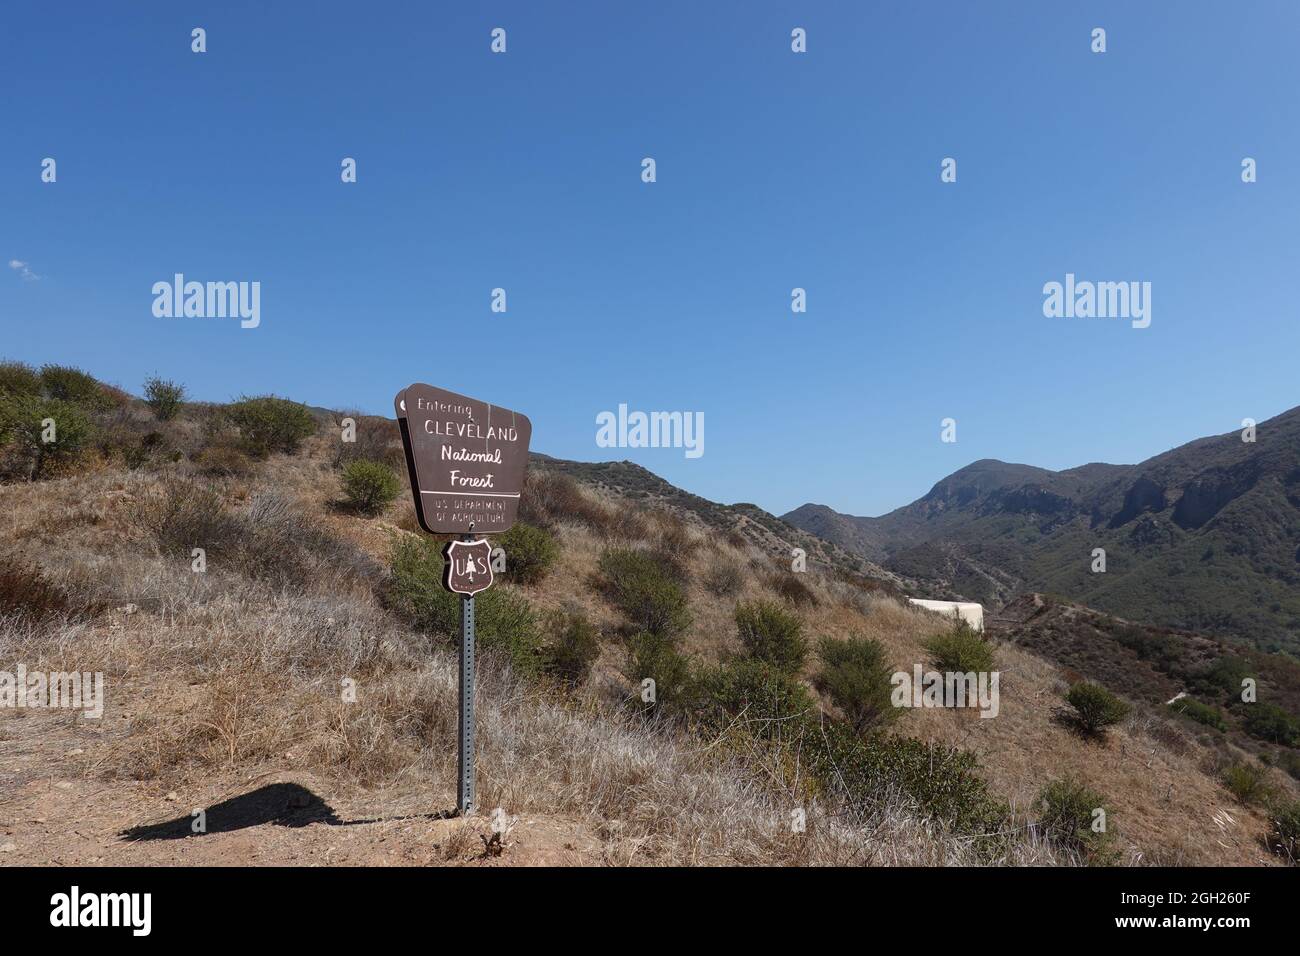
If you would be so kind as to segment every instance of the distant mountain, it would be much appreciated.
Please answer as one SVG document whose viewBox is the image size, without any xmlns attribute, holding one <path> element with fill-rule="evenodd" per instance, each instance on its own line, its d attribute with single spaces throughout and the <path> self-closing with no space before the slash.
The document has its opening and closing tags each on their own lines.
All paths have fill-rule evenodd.
<svg viewBox="0 0 1300 956">
<path fill-rule="evenodd" d="M 644 504 L 659 504 L 692 513 L 719 535 L 740 537 L 781 558 L 789 558 L 796 547 L 803 550 L 810 565 L 819 565 L 829 572 L 854 579 L 857 585 L 881 589 L 898 595 L 915 592 L 920 584 L 886 569 L 837 543 L 795 526 L 750 503 L 719 504 L 680 489 L 641 466 L 629 461 L 605 462 L 581 462 L 564 460 L 533 452 L 529 459 L 554 471 L 561 472 L 612 495 Z"/>
<path fill-rule="evenodd" d="M 940 481 L 920 500 L 879 518 L 845 516 L 823 505 L 807 504 L 783 516 L 785 520 L 903 576 L 998 607 L 1025 590 L 1052 592 L 1128 619 L 1241 639 L 1263 649 L 1300 653 L 1300 407 L 1258 424 L 1254 443 L 1242 441 L 1241 431 L 1200 439 L 1134 465 L 1089 464 L 1059 472 L 989 459 L 974 462 Z M 1106 572 L 1092 572 L 1095 548 L 1106 550 Z"/>
</svg>

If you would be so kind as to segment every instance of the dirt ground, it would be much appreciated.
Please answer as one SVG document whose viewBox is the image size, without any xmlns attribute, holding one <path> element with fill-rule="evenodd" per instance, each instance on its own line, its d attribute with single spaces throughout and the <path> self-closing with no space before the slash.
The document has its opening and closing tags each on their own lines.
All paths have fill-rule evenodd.
<svg viewBox="0 0 1300 956">
<path fill-rule="evenodd" d="M 107 714 L 100 722 L 62 713 L 19 711 L 0 719 L 0 744 L 6 756 L 0 771 L 0 866 L 138 866 L 142 865 L 405 866 L 453 865 L 571 866 L 601 864 L 601 841 L 579 822 L 562 818 L 498 818 L 506 830 L 500 853 L 495 852 L 493 813 L 487 809 L 465 819 L 453 816 L 450 792 L 431 785 L 432 799 L 372 791 L 339 794 L 308 772 L 295 770 L 289 757 L 282 767 L 263 768 L 250 775 L 220 774 L 174 792 L 140 781 L 101 781 L 92 776 L 106 737 L 123 730 L 124 717 Z M 195 809 L 205 810 L 206 833 L 193 833 Z"/>
</svg>

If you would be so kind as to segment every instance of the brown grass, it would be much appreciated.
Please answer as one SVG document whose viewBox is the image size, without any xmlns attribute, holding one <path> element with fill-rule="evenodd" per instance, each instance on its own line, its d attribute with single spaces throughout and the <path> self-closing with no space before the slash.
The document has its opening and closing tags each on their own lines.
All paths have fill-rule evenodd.
<svg viewBox="0 0 1300 956">
<path fill-rule="evenodd" d="M 131 713 L 127 733 L 105 740 L 89 771 L 106 786 L 128 777 L 166 784 L 226 775 L 239 780 L 274 770 L 322 775 L 335 786 L 440 811 L 454 801 L 456 684 L 454 655 L 392 619 L 373 597 L 394 535 L 412 533 L 410 497 L 397 503 L 392 525 L 331 511 L 337 436 L 325 428 L 295 457 L 273 456 L 250 475 L 206 482 L 191 463 L 127 473 L 115 466 L 44 483 L 0 485 L 0 537 L 41 558 L 34 571 L 49 593 L 48 613 L 0 616 L 0 660 L 106 672 L 111 706 Z M 869 819 L 854 819 L 785 785 L 785 769 L 767 765 L 763 753 L 734 750 L 637 717 L 616 702 L 627 693 L 620 645 L 606 642 L 586 692 L 568 696 L 518 682 L 499 662 L 483 658 L 480 679 L 480 804 L 522 817 L 580 819 L 599 837 L 600 860 L 610 863 L 961 863 L 975 860 L 970 846 L 922 820 L 898 799 Z M 1219 755 L 1141 707 L 1105 746 L 1084 743 L 1053 719 L 1066 683 L 1059 669 L 1021 647 L 1000 644 L 1001 714 L 991 721 L 952 711 L 909 711 L 896 722 L 897 733 L 977 751 L 990 784 L 1028 825 L 1033 799 L 1047 781 L 1068 773 L 1107 796 L 1126 862 L 1267 863 L 1259 842 L 1267 824 L 1260 811 L 1238 807 L 1208 766 Z M 694 622 L 680 643 L 698 661 L 718 660 L 738 650 L 733 613 L 736 601 L 764 597 L 774 585 L 771 558 L 742 535 L 717 535 L 689 516 L 639 506 L 540 467 L 530 472 L 521 516 L 558 534 L 561 553 L 544 586 L 520 588 L 537 610 L 577 607 L 604 633 L 614 633 L 622 619 L 590 585 L 601 551 L 613 541 L 681 557 L 685 568 L 724 568 L 724 583 L 704 572 L 684 576 Z M 854 578 L 812 569 L 797 582 L 813 599 L 791 598 L 810 638 L 865 636 L 880 640 L 894 670 L 925 662 L 924 642 L 945 624 Z M 1018 833 L 1001 863 L 1062 863 L 1027 827 Z M 480 851 L 476 829 L 447 841 L 447 860 L 464 860 Z M 191 572 L 189 548 L 212 547 L 207 573 Z M 69 607 L 94 603 L 108 609 L 94 620 L 69 617 Z M 807 833 L 792 832 L 789 813 L 806 810 Z M 170 424 L 187 437 L 199 426 L 185 418 Z M 344 680 L 355 682 L 356 703 L 343 701 Z M 6 592 L 30 595 L 32 587 L 16 582 Z"/>
</svg>

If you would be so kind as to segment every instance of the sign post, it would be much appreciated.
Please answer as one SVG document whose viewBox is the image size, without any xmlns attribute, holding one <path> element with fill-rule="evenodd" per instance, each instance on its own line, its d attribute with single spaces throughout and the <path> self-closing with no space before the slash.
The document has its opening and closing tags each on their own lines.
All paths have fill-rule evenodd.
<svg viewBox="0 0 1300 956">
<path fill-rule="evenodd" d="M 473 594 L 461 595 L 461 627 L 459 657 L 459 732 L 458 791 L 457 810 L 462 815 L 473 814 L 475 807 L 475 714 L 474 708 L 475 650 L 475 599 Z"/>
<path fill-rule="evenodd" d="M 447 590 L 460 595 L 461 617 L 459 659 L 459 744 L 457 809 L 460 814 L 469 815 L 475 811 L 475 716 L 474 703 L 475 653 L 475 595 L 492 585 L 491 547 L 486 539 L 475 539 L 473 535 L 465 535 L 458 541 L 450 542 L 444 550 L 446 561 L 443 583 Z"/>
<path fill-rule="evenodd" d="M 444 588 L 461 597 L 457 811 L 464 816 L 475 812 L 475 595 L 493 584 L 490 543 L 476 534 L 505 532 L 515 523 L 527 460 L 531 423 L 525 415 L 427 385 L 415 384 L 397 393 L 395 406 L 402 435 L 417 518 L 423 530 L 435 535 L 458 534 L 445 548 Z"/>
</svg>

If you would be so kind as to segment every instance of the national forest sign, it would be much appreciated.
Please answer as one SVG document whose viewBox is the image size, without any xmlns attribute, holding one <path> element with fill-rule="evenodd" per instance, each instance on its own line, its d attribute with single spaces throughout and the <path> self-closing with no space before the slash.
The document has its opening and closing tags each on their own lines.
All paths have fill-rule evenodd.
<svg viewBox="0 0 1300 956">
<path fill-rule="evenodd" d="M 395 407 L 403 439 L 418 520 L 425 531 L 435 534 L 492 534 L 506 531 L 515 523 L 523 484 L 531 432 L 531 421 L 523 414 L 418 382 L 397 393 Z"/>
</svg>

